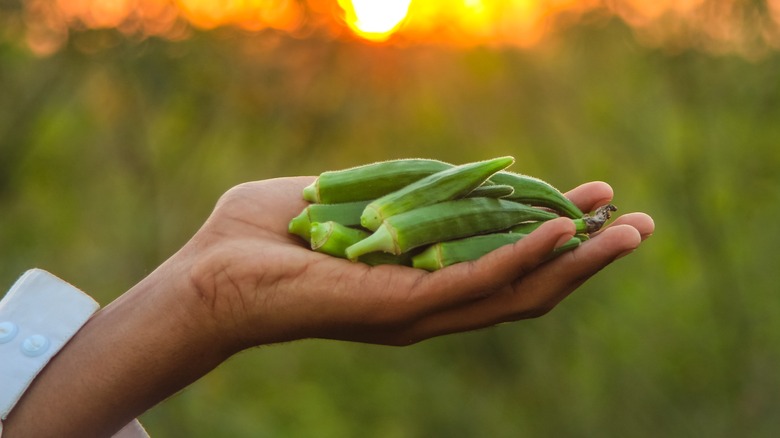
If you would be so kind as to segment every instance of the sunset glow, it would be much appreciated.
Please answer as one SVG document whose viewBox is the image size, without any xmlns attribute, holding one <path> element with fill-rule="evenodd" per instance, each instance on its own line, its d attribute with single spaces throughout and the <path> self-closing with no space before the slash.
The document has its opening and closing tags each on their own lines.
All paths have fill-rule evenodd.
<svg viewBox="0 0 780 438">
<path fill-rule="evenodd" d="M 772 49 L 780 49 L 780 0 L 765 0 L 750 4 L 731 0 L 367 0 L 25 0 L 23 19 L 27 44 L 35 52 L 43 55 L 55 51 L 65 43 L 71 33 L 89 29 L 113 28 L 126 35 L 143 38 L 154 37 L 181 39 L 197 29 L 209 30 L 219 27 L 235 27 L 250 31 L 278 31 L 294 36 L 318 35 L 333 38 L 351 38 L 389 44 L 398 43 L 454 46 L 505 45 L 526 47 L 535 45 L 549 35 L 588 17 L 617 18 L 633 28 L 641 41 L 650 44 L 694 45 L 718 51 L 738 51 L 757 41 Z"/>
<path fill-rule="evenodd" d="M 410 0 L 347 0 L 339 2 L 345 12 L 346 21 L 350 28 L 358 35 L 367 39 L 377 41 L 383 41 L 389 38 L 407 16 Z"/>
</svg>

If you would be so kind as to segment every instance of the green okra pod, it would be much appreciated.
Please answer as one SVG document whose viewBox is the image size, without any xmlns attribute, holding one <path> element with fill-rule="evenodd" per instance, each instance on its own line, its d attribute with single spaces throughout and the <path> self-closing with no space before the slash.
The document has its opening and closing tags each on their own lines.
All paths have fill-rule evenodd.
<svg viewBox="0 0 780 438">
<path fill-rule="evenodd" d="M 509 166 L 514 162 L 514 158 L 507 156 L 488 160 L 464 164 L 432 174 L 375 200 L 367 205 L 361 216 L 361 226 L 371 230 L 376 230 L 385 219 L 420 207 L 458 198 L 466 195 L 484 183 L 491 175 Z"/>
<path fill-rule="evenodd" d="M 375 199 L 402 188 L 411 183 L 434 173 L 453 167 L 453 165 L 442 161 L 429 159 L 410 158 L 385 161 L 363 165 L 341 170 L 322 172 L 313 183 L 303 189 L 303 198 L 309 202 L 322 203 L 341 203 Z"/>
<path fill-rule="evenodd" d="M 512 233 L 490 233 L 492 234 L 479 235 L 433 244 L 412 258 L 413 267 L 433 271 L 458 263 L 475 260 L 505 245 L 512 244 L 524 238 L 528 234 Z M 550 257 L 575 248 L 582 242 L 577 237 L 573 237 L 561 246 L 553 250 Z"/>
<path fill-rule="evenodd" d="M 371 235 L 346 249 L 347 258 L 353 260 L 364 254 L 380 251 L 396 254 L 401 254 L 418 247 L 428 244 L 507 229 L 516 224 L 527 221 L 542 221 L 557 218 L 558 214 L 519 203 L 489 198 L 464 198 L 422 207 L 387 218 L 381 226 Z"/>
<path fill-rule="evenodd" d="M 370 201 L 358 201 L 335 204 L 311 204 L 302 210 L 300 214 L 291 220 L 288 225 L 288 231 L 292 234 L 300 236 L 308 242 L 310 239 L 310 234 L 311 224 L 315 222 L 324 222 L 333 221 L 348 226 L 360 226 L 360 215 Z"/>
<path fill-rule="evenodd" d="M 346 258 L 346 248 L 370 236 L 370 233 L 364 230 L 348 227 L 333 221 L 321 222 L 323 223 L 316 222 L 311 224 L 311 248 L 315 251 L 341 258 Z M 370 253 L 358 258 L 358 261 L 374 266 L 382 264 L 391 264 L 411 266 L 411 255 L 405 254 L 400 256 L 383 253 Z"/>
<path fill-rule="evenodd" d="M 412 258 L 413 267 L 433 271 L 457 263 L 474 260 L 502 246 L 514 243 L 525 237 L 525 234 L 513 233 L 493 233 L 480 235 L 432 244 L 423 251 Z"/>
<path fill-rule="evenodd" d="M 530 222 L 525 222 L 512 226 L 509 230 L 510 233 L 523 234 L 529 234 L 541 226 L 545 222 L 541 221 L 528 221 Z"/>
<path fill-rule="evenodd" d="M 310 225 L 311 245 L 311 249 L 337 257 L 346 258 L 346 248 L 363 239 L 371 235 L 369 232 L 360 229 L 350 228 L 333 221 L 315 222 Z"/>
<path fill-rule="evenodd" d="M 504 198 L 513 201 L 541 207 L 553 209 L 561 214 L 574 219 L 582 218 L 584 214 L 574 203 L 567 198 L 560 191 L 550 184 L 538 178 L 507 171 L 499 171 L 489 179 L 496 184 L 509 185 L 514 188 L 514 193 Z"/>
<path fill-rule="evenodd" d="M 527 222 L 515 225 L 508 230 L 512 233 L 529 234 L 541 226 L 545 222 L 537 221 Z M 589 224 L 584 217 L 579 219 L 572 219 L 572 221 L 575 225 L 575 232 L 579 234 L 585 234 L 593 231 L 588 231 L 589 229 L 592 230 L 592 228 L 589 228 Z"/>
<path fill-rule="evenodd" d="M 478 187 L 466 195 L 464 197 L 478 197 L 499 198 L 503 198 L 512 195 L 514 192 L 514 188 L 507 185 L 503 185 L 495 184 L 493 185 L 485 185 Z"/>
<path fill-rule="evenodd" d="M 395 265 L 412 266 L 412 257 L 411 253 L 406 253 L 397 255 L 381 252 L 374 252 L 359 257 L 358 261 L 372 266 L 385 265 Z"/>
<path fill-rule="evenodd" d="M 581 243 L 588 239 L 584 238 L 579 235 L 575 235 L 562 245 L 554 249 L 552 255 L 554 256 L 573 249 L 578 247 Z"/>
</svg>

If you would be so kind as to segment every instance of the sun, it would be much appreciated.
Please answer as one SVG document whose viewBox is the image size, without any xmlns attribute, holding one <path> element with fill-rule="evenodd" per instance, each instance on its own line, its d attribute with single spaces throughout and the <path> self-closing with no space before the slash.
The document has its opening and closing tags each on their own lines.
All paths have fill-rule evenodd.
<svg viewBox="0 0 780 438">
<path fill-rule="evenodd" d="M 411 0 L 340 0 L 339 3 L 344 9 L 348 26 L 358 35 L 366 39 L 374 41 L 385 41 L 398 29 L 407 15 Z"/>
</svg>

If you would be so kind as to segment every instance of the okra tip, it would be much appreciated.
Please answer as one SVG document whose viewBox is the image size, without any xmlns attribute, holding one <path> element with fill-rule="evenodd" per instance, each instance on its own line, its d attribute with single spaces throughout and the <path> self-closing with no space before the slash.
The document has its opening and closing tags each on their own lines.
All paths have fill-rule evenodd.
<svg viewBox="0 0 780 438">
<path fill-rule="evenodd" d="M 515 163 L 515 158 L 512 156 L 501 156 L 503 157 L 499 157 L 492 159 L 494 160 L 488 160 L 495 162 L 498 166 L 502 166 L 501 168 L 502 170 L 507 168 L 511 166 L 511 165 Z"/>
</svg>

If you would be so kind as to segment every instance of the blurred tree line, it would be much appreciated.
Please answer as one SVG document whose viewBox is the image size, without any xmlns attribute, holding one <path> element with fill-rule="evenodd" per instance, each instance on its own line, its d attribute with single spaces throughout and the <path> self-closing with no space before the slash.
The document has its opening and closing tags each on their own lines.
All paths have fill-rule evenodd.
<svg viewBox="0 0 780 438">
<path fill-rule="evenodd" d="M 388 158 L 421 156 L 459 162 L 510 154 L 518 159 L 512 170 L 542 177 L 564 190 L 593 179 L 611 183 L 620 212 L 646 211 L 656 219 L 657 232 L 639 252 L 606 269 L 544 318 L 433 340 L 403 349 L 309 340 L 247 351 L 140 418 L 153 436 L 374 436 L 378 437 L 657 436 L 776 437 L 780 387 L 780 300 L 775 252 L 780 232 L 770 221 L 780 215 L 780 56 L 774 52 L 755 59 L 640 46 L 629 29 L 614 21 L 570 28 L 529 50 L 481 47 L 464 50 L 422 46 L 397 47 L 224 30 L 196 33 L 184 41 L 126 40 L 109 31 L 78 31 L 63 49 L 47 57 L 34 57 L 19 42 L 0 38 L 0 284 L 8 286 L 28 267 L 48 268 L 107 304 L 161 263 L 197 230 L 222 192 L 241 181 L 320 172 Z"/>
</svg>

